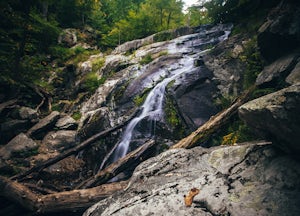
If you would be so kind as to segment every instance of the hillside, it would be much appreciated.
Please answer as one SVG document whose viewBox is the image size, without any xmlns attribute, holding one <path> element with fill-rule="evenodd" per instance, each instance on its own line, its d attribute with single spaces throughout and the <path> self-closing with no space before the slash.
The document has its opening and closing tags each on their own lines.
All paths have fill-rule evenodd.
<svg viewBox="0 0 300 216">
<path fill-rule="evenodd" d="M 172 21 L 144 34 L 131 36 L 121 42 L 100 45 L 94 25 L 77 28 L 77 23 L 71 28 L 64 28 L 49 45 L 48 49 L 38 54 L 26 51 L 16 66 L 2 71 L 1 76 L 0 182 L 2 206 L 1 213 L 11 215 L 24 215 L 33 212 L 44 214 L 67 212 L 74 212 L 78 215 L 94 204 L 83 215 L 197 215 L 298 215 L 300 166 L 297 157 L 299 153 L 299 94 L 300 24 L 297 18 L 300 12 L 299 2 L 293 1 L 276 1 L 267 3 L 262 1 L 229 1 L 222 5 L 212 1 L 204 4 L 206 18 L 199 22 L 212 21 L 216 23 L 197 26 L 188 26 L 167 30 Z M 149 2 L 145 1 L 135 4 L 133 0 L 124 21 L 116 16 L 115 24 L 125 27 L 139 16 L 130 18 L 130 11 L 138 8 L 142 12 Z M 92 7 L 85 11 L 79 7 L 85 18 L 82 22 L 95 24 L 87 12 L 96 8 Z M 30 10 L 28 23 L 40 16 L 39 11 Z M 49 14 L 66 6 L 49 4 Z M 26 39 L 26 44 L 36 48 L 36 43 Z M 197 15 L 192 7 L 190 21 Z M 167 17 L 167 9 L 161 14 L 161 20 Z M 7 56 L 3 60 L 6 65 L 10 60 Z M 25 74 L 18 76 L 13 73 L 21 71 Z M 31 39 L 35 37 L 31 32 L 27 32 Z M 57 14 L 56 16 L 67 20 L 65 16 Z M 9 6 L 19 6 L 17 1 Z M 74 13 L 72 18 L 78 18 L 78 14 Z M 195 193 L 190 200 L 188 194 Z M 29 2 L 32 10 L 35 4 Z M 103 13 L 104 4 L 100 7 Z"/>
</svg>

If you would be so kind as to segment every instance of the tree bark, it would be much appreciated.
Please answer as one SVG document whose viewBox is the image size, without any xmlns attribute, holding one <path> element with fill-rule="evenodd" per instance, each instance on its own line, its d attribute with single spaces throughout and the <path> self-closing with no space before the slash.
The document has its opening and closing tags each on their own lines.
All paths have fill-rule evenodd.
<svg viewBox="0 0 300 216">
<path fill-rule="evenodd" d="M 149 149 L 155 145 L 155 141 L 154 140 L 150 140 L 135 150 L 129 153 L 124 157 L 113 163 L 103 170 L 91 178 L 81 183 L 77 188 L 87 188 L 92 187 L 96 185 L 99 185 L 106 182 L 127 168 L 138 159 Z"/>
<path fill-rule="evenodd" d="M 20 205 L 26 209 L 33 212 L 38 213 L 46 213 L 67 211 L 82 210 L 89 207 L 102 199 L 107 197 L 111 195 L 115 192 L 125 189 L 129 183 L 126 181 L 108 184 L 103 185 L 89 189 L 68 191 L 56 193 L 45 195 L 38 195 L 34 193 L 25 186 L 15 181 L 12 181 L 6 178 L 0 177 L 0 195 Z"/>
<path fill-rule="evenodd" d="M 188 136 L 179 141 L 177 144 L 173 145 L 170 149 L 181 148 L 191 148 L 204 142 L 208 140 L 211 135 L 222 126 L 227 123 L 234 114 L 237 113 L 238 108 L 242 105 L 249 100 L 250 96 L 254 89 L 254 87 L 253 87 L 236 100 L 230 107 L 220 112 L 214 116 L 212 117 L 195 131 L 193 132 Z"/>
<path fill-rule="evenodd" d="M 139 110 L 136 110 L 127 120 L 114 127 L 107 130 L 101 132 L 91 137 L 90 138 L 71 149 L 70 149 L 63 153 L 40 164 L 24 172 L 19 174 L 12 177 L 10 178 L 13 180 L 17 179 L 21 179 L 30 174 L 37 171 L 38 172 L 51 165 L 56 163 L 69 156 L 79 152 L 84 149 L 90 146 L 97 140 L 106 136 L 110 133 L 119 129 L 126 125 L 131 119 L 135 117 L 135 116 Z"/>
</svg>

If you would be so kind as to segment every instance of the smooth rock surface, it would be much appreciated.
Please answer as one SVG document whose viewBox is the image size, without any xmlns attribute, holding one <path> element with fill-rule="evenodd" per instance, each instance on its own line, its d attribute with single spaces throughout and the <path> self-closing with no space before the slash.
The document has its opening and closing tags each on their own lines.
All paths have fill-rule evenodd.
<svg viewBox="0 0 300 216">
<path fill-rule="evenodd" d="M 253 144 L 247 144 L 235 146 L 206 149 L 199 147 L 190 150 L 180 149 L 169 150 L 140 164 L 135 171 L 127 189 L 97 203 L 85 212 L 83 216 L 118 215 L 157 215 L 162 216 L 185 215 L 205 215 L 209 216 L 220 215 L 242 216 L 267 215 L 300 215 L 300 210 L 298 205 L 300 201 L 300 163 L 288 157 L 265 142 L 257 142 Z M 192 187 L 200 189 L 200 193 L 195 197 L 191 207 L 185 207 L 184 202 L 184 197 Z"/>
</svg>

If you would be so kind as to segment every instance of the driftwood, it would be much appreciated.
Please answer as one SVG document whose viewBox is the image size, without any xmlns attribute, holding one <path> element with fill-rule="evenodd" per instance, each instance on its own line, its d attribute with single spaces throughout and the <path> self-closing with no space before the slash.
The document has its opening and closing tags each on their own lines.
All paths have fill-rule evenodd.
<svg viewBox="0 0 300 216">
<path fill-rule="evenodd" d="M 103 170 L 91 178 L 81 183 L 77 188 L 86 188 L 93 187 L 95 186 L 106 182 L 127 168 L 138 159 L 149 149 L 154 146 L 155 142 L 154 140 L 150 140 L 135 150 L 129 153 L 124 157 L 113 163 Z"/>
<path fill-rule="evenodd" d="M 249 100 L 251 92 L 252 93 L 254 89 L 255 88 L 252 88 L 249 90 L 240 97 L 228 108 L 220 112 L 214 116 L 212 117 L 195 131 L 193 132 L 188 136 L 184 138 L 177 143 L 171 147 L 171 149 L 180 148 L 191 148 L 200 143 L 203 142 L 207 141 L 210 136 L 218 129 L 229 121 L 234 114 L 236 114 L 239 107 Z"/>
<path fill-rule="evenodd" d="M 128 119 L 116 126 L 112 128 L 106 130 L 94 135 L 85 141 L 81 143 L 73 148 L 66 151 L 53 158 L 51 158 L 48 160 L 36 166 L 35 166 L 28 170 L 15 176 L 11 177 L 12 180 L 19 179 L 21 179 L 30 174 L 34 172 L 38 172 L 51 165 L 56 163 L 69 156 L 77 153 L 86 148 L 91 146 L 95 141 L 106 136 L 111 133 L 121 128 L 127 124 L 131 119 L 135 117 L 135 116 L 139 110 L 136 110 Z"/>
<path fill-rule="evenodd" d="M 76 190 L 61 192 L 45 195 L 38 195 L 34 193 L 27 187 L 15 181 L 10 180 L 6 178 L 0 177 L 0 195 L 20 205 L 31 212 L 42 213 L 59 212 L 66 211 L 83 210 L 89 207 L 100 200 L 109 196 L 118 191 L 125 189 L 128 184 L 127 181 L 120 182 L 107 184 L 96 187 L 90 189 Z"/>
</svg>

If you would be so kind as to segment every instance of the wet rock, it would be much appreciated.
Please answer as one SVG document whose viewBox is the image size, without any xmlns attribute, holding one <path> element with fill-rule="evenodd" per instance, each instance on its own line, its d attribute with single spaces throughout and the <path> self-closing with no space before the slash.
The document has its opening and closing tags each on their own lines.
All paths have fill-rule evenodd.
<svg viewBox="0 0 300 216">
<path fill-rule="evenodd" d="M 72 117 L 67 115 L 68 116 L 65 116 L 61 118 L 56 122 L 55 127 L 56 128 L 60 130 L 76 130 L 78 126 L 78 124 Z"/>
<path fill-rule="evenodd" d="M 278 84 L 281 80 L 285 80 L 285 79 L 289 73 L 293 70 L 297 62 L 297 60 L 300 54 L 300 52 L 296 52 L 280 58 L 264 68 L 264 69 L 258 76 L 256 80 L 256 85 L 278 86 Z"/>
<path fill-rule="evenodd" d="M 182 118 L 189 128 L 193 129 L 197 128 L 204 123 L 213 115 L 218 111 L 212 100 L 214 94 L 217 90 L 216 86 L 211 80 L 212 76 L 213 76 L 212 72 L 208 70 L 205 66 L 202 66 L 190 71 L 190 72 L 179 78 L 167 92 L 174 98 L 177 110 Z"/>
<path fill-rule="evenodd" d="M 64 150 L 72 147 L 75 146 L 76 142 L 76 133 L 78 132 L 71 130 L 58 130 L 60 131 L 53 132 L 49 132 L 44 138 L 42 142 L 48 149 L 54 149 L 59 151 L 63 151 Z"/>
<path fill-rule="evenodd" d="M 118 192 L 111 197 L 104 199 L 87 210 L 83 216 L 118 215 L 212 215 L 229 215 L 236 216 L 243 215 L 247 216 L 258 215 L 298 215 L 300 211 L 298 207 L 300 196 L 299 178 L 300 174 L 300 163 L 288 157 L 264 142 L 227 147 L 221 147 L 210 149 L 205 149 L 198 147 L 189 150 L 181 149 L 169 150 L 140 164 L 136 169 L 126 190 Z M 193 188 L 200 189 L 200 193 L 195 197 L 191 207 L 186 207 L 184 203 L 184 196 Z"/>
<path fill-rule="evenodd" d="M 52 128 L 56 123 L 60 116 L 60 113 L 56 111 L 53 111 L 53 112 L 44 118 L 40 120 L 40 121 L 27 131 L 27 135 L 31 137 L 38 138 L 36 139 L 41 139 L 47 131 L 48 130 Z"/>
<path fill-rule="evenodd" d="M 239 108 L 239 115 L 246 123 L 248 125 L 264 136 L 268 139 L 274 141 L 274 145 L 275 144 L 287 152 L 296 154 L 300 152 L 300 147 L 299 143 L 300 137 L 300 118 L 299 114 L 300 100 L 300 83 L 294 85 L 276 92 L 259 98 L 249 102 L 245 104 Z"/>
<path fill-rule="evenodd" d="M 76 45 L 77 42 L 76 29 L 75 29 L 67 28 L 69 29 L 64 29 L 60 35 L 59 35 L 58 39 L 58 43 L 62 44 L 68 47 L 72 47 L 72 46 Z"/>
<path fill-rule="evenodd" d="M 260 48 L 261 53 L 266 60 L 270 62 L 286 54 L 286 53 L 299 47 L 300 41 L 300 22 L 299 18 L 300 12 L 300 6 L 298 1 L 284 1 L 279 4 L 276 8 L 272 10 L 268 16 L 267 21 L 263 24 L 259 30 L 258 38 L 258 45 Z"/>
<path fill-rule="evenodd" d="M 1 158 L 6 159 L 8 159 L 13 155 L 21 156 L 23 152 L 24 153 L 37 149 L 38 147 L 37 143 L 33 141 L 33 140 L 23 133 L 21 133 L 14 138 L 7 144 L 1 148 L 0 149 L 0 154 Z"/>
</svg>

